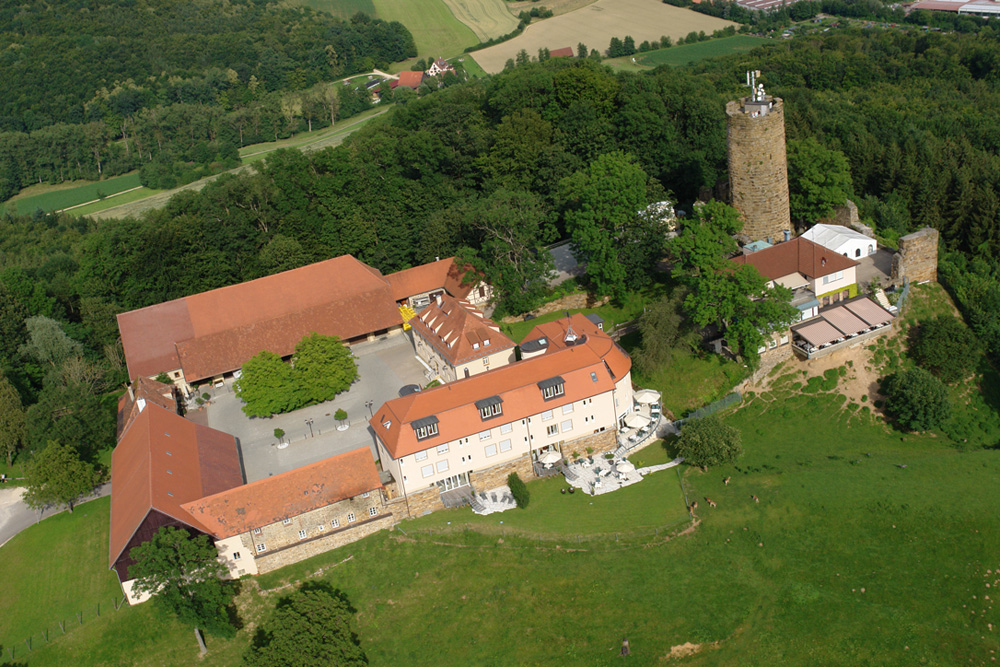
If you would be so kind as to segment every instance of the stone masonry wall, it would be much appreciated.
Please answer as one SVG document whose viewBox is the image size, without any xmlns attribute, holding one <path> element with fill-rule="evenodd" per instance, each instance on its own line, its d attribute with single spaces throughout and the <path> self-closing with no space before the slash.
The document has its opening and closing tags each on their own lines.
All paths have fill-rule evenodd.
<svg viewBox="0 0 1000 667">
<path fill-rule="evenodd" d="M 371 507 L 375 507 L 376 517 L 384 513 L 381 490 L 376 489 L 370 492 L 367 498 L 360 496 L 340 501 L 290 518 L 287 524 L 280 522 L 261 527 L 259 534 L 247 533 L 255 546 L 251 551 L 259 561 L 267 558 L 270 553 L 291 547 L 344 529 L 355 524 L 359 524 L 372 518 L 369 512 Z M 265 551 L 257 552 L 255 544 L 265 544 Z M 349 514 L 354 514 L 354 522 L 349 520 Z M 300 530 L 305 532 L 305 538 L 299 536 Z M 333 527 L 334 519 L 338 522 L 339 526 Z"/>
<path fill-rule="evenodd" d="M 750 241 L 771 239 L 774 243 L 782 240 L 785 231 L 791 231 L 783 102 L 780 98 L 767 98 L 774 103 L 768 113 L 755 118 L 743 108 L 747 97 L 737 101 L 730 101 L 726 107 L 728 122 L 728 162 L 731 203 L 740 212 L 745 224 L 741 235 Z"/>
<path fill-rule="evenodd" d="M 901 282 L 904 278 L 917 283 L 937 280 L 938 250 L 939 232 L 932 228 L 926 227 L 911 234 L 899 238 L 899 252 L 893 257 L 892 278 L 894 282 Z"/>
<path fill-rule="evenodd" d="M 439 490 L 436 486 L 432 488 L 426 488 L 420 491 L 407 493 L 405 498 L 401 495 L 391 501 L 387 505 L 387 509 L 397 517 L 397 521 L 403 518 L 413 518 L 439 510 L 444 509 Z"/>
<path fill-rule="evenodd" d="M 581 456 L 596 455 L 615 450 L 617 447 L 617 442 L 614 429 L 610 429 L 599 433 L 595 433 L 587 436 L 563 443 L 560 447 L 565 458 L 571 458 L 573 453 L 576 452 Z M 587 447 L 591 448 L 592 452 L 587 452 Z"/>
<path fill-rule="evenodd" d="M 525 481 L 530 480 L 534 475 L 529 455 L 525 455 L 513 460 L 474 472 L 470 476 L 470 481 L 476 491 L 480 492 L 506 485 L 509 474 L 515 472 Z"/>
<path fill-rule="evenodd" d="M 311 557 L 359 540 L 380 530 L 390 528 L 394 522 L 393 514 L 385 513 L 372 518 L 365 517 L 365 519 L 336 530 L 322 537 L 301 542 L 282 549 L 261 554 L 256 560 L 259 571 L 262 574 Z"/>
</svg>

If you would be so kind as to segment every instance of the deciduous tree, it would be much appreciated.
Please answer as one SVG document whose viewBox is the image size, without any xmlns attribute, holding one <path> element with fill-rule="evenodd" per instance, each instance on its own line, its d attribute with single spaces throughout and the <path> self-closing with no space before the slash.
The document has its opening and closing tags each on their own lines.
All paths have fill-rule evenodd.
<svg viewBox="0 0 1000 667">
<path fill-rule="evenodd" d="M 369 664 L 353 627 L 354 610 L 342 592 L 333 589 L 325 582 L 305 583 L 300 589 L 278 601 L 273 611 L 258 631 L 250 648 L 244 656 L 244 663 L 250 667 L 311 667 L 315 665 L 336 665 L 340 667 L 360 667 Z"/>
<path fill-rule="evenodd" d="M 31 508 L 40 509 L 53 506 L 66 505 L 68 510 L 72 513 L 74 503 L 82 496 L 91 491 L 100 481 L 101 475 L 94 466 L 80 459 L 74 447 L 50 440 L 47 445 L 24 465 L 26 491 L 22 500 Z"/>
<path fill-rule="evenodd" d="M 649 305 L 639 319 L 638 325 L 641 341 L 639 348 L 634 356 L 636 364 L 647 376 L 669 365 L 671 354 L 679 339 L 683 322 L 683 294 L 677 294 L 659 300 Z"/>
<path fill-rule="evenodd" d="M 844 154 L 839 151 L 825 148 L 814 138 L 808 137 L 800 141 L 790 140 L 787 145 L 788 175 L 791 218 L 797 222 L 811 224 L 831 214 L 835 208 L 844 204 L 852 190 L 852 184 L 849 164 Z"/>
<path fill-rule="evenodd" d="M 924 431 L 936 428 L 950 417 L 950 405 L 946 388 L 942 382 L 928 371 L 922 368 L 915 368 L 896 373 L 886 378 L 881 388 L 885 398 L 885 408 L 888 413 L 896 418 L 899 424 L 908 430 L 917 431 Z"/>
<path fill-rule="evenodd" d="M 981 353 L 981 345 L 970 329 L 956 317 L 949 315 L 942 315 L 919 323 L 914 342 L 910 348 L 910 353 L 920 366 L 928 370 L 946 383 L 952 383 L 965 378 L 974 370 Z"/>
<path fill-rule="evenodd" d="M 133 548 L 130 552 L 133 563 L 129 568 L 128 575 L 136 579 L 134 591 L 155 595 L 154 604 L 174 614 L 183 622 L 222 637 L 233 637 L 239 623 L 233 603 L 236 590 L 234 582 L 223 580 L 227 569 L 218 559 L 218 550 L 205 534 L 194 536 L 185 530 L 165 525 L 149 541 Z"/>
<path fill-rule="evenodd" d="M 6 458 L 8 468 L 12 465 L 14 457 L 24 444 L 26 433 L 26 421 L 20 397 L 17 391 L 4 375 L 0 371 L 0 454 Z"/>
<path fill-rule="evenodd" d="M 739 430 L 725 423 L 715 414 L 703 418 L 691 420 L 683 425 L 678 443 L 679 454 L 684 457 L 686 463 L 698 466 L 713 466 L 731 462 L 742 456 L 741 435 Z"/>
<path fill-rule="evenodd" d="M 244 402 L 242 409 L 250 417 L 267 417 L 292 410 L 299 406 L 292 367 L 283 361 L 279 355 L 265 350 L 259 353 L 246 362 L 242 369 L 242 375 L 234 384 L 235 395 Z"/>
<path fill-rule="evenodd" d="M 292 378 L 298 398 L 297 402 L 300 407 L 333 399 L 338 394 L 347 390 L 358 376 L 357 365 L 349 348 L 337 336 L 326 336 L 313 332 L 298 343 L 291 361 L 293 369 Z"/>
<path fill-rule="evenodd" d="M 39 315 L 28 318 L 25 322 L 28 335 L 28 342 L 21 347 L 21 353 L 34 359 L 40 363 L 57 369 L 66 359 L 81 352 L 82 348 L 81 344 L 68 336 L 57 321 L 44 316 Z"/>
</svg>

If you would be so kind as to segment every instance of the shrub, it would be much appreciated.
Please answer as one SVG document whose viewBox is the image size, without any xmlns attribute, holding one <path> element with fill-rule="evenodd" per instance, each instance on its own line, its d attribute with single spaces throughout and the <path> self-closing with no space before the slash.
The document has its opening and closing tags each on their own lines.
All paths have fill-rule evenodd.
<svg viewBox="0 0 1000 667">
<path fill-rule="evenodd" d="M 900 425 L 907 429 L 915 431 L 923 431 L 935 428 L 947 420 L 950 414 L 950 406 L 945 386 L 939 379 L 923 368 L 914 369 L 899 372 L 887 377 L 881 389 L 886 398 L 885 402 L 886 410 L 897 419 Z"/>
<path fill-rule="evenodd" d="M 340 421 L 347 420 L 348 416 L 347 412 L 341 408 L 334 413 L 334 418 Z"/>
<path fill-rule="evenodd" d="M 975 335 L 958 318 L 948 315 L 943 315 L 920 323 L 915 340 L 910 349 L 911 354 L 918 364 L 932 373 L 945 383 L 952 383 L 967 377 L 974 369 L 980 353 L 979 343 Z"/>
<path fill-rule="evenodd" d="M 722 422 L 718 416 L 714 415 L 693 420 L 684 424 L 678 442 L 678 451 L 688 464 L 699 466 L 712 466 L 734 461 L 742 454 L 741 437 L 739 430 Z"/>
<path fill-rule="evenodd" d="M 507 482 L 518 508 L 522 509 L 526 509 L 530 500 L 530 493 L 525 484 L 515 471 L 508 476 Z"/>
<path fill-rule="evenodd" d="M 279 428 L 275 428 L 273 432 L 275 438 L 280 441 L 283 437 L 285 435 L 285 431 L 283 429 Z"/>
</svg>

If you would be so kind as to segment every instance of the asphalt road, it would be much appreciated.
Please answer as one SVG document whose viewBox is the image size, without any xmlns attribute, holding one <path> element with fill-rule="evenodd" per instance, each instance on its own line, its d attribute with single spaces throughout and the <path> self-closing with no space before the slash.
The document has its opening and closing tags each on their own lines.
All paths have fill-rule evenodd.
<svg viewBox="0 0 1000 667">
<path fill-rule="evenodd" d="M 66 510 L 64 509 L 50 509 L 39 512 L 29 508 L 21 500 L 23 487 L 12 486 L 0 488 L 0 547 L 22 531 L 44 519 Z M 101 497 L 109 495 L 112 486 L 108 483 L 97 488 L 95 492 L 85 498 L 81 503 Z M 80 506 L 76 504 L 74 509 Z"/>
</svg>

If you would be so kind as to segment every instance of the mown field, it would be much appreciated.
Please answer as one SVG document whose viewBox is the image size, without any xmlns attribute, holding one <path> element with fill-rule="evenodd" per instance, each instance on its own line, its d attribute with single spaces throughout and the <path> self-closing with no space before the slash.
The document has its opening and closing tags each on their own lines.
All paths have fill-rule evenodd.
<svg viewBox="0 0 1000 667">
<path fill-rule="evenodd" d="M 599 0 L 594 3 L 565 14 L 529 25 L 522 34 L 512 40 L 472 53 L 473 57 L 489 73 L 501 72 L 505 63 L 523 49 L 533 57 L 541 47 L 553 50 L 569 46 L 575 48 L 581 41 L 589 48 L 595 48 L 602 52 L 606 50 L 612 37 L 632 36 L 637 44 L 666 35 L 675 40 L 693 31 L 711 33 L 734 23 L 663 3 L 656 0 Z"/>
<path fill-rule="evenodd" d="M 320 11 L 325 11 L 341 18 L 349 19 L 359 12 L 367 14 L 373 17 L 377 16 L 375 6 L 372 0 L 297 0 L 298 4 L 304 5 Z"/>
<path fill-rule="evenodd" d="M 87 181 L 66 183 L 55 186 L 37 186 L 30 188 L 0 205 L 0 211 L 7 211 L 22 214 L 30 214 L 39 209 L 48 212 L 64 209 L 104 198 L 110 197 L 110 201 L 114 201 L 113 195 L 140 187 L 138 171 L 125 175 L 111 178 L 101 181 Z"/>
<path fill-rule="evenodd" d="M 473 30 L 477 37 L 482 41 L 507 34 L 516 28 L 518 20 L 508 8 L 505 0 L 443 0 L 457 19 Z"/>
<path fill-rule="evenodd" d="M 452 12 L 443 0 L 374 0 L 378 15 L 381 19 L 398 21 L 407 27 L 414 36 L 419 56 L 423 58 L 451 57 L 462 53 L 465 48 L 480 42 L 473 30 L 461 22 Z M 392 71 L 398 71 L 410 67 L 405 63 L 395 63 Z"/>
<path fill-rule="evenodd" d="M 633 56 L 605 60 L 604 63 L 618 69 L 624 69 L 630 71 L 640 71 L 654 68 L 663 65 L 680 66 L 711 58 L 749 51 L 764 44 L 774 44 L 775 40 L 747 35 L 737 35 L 690 44 L 686 44 L 637 54 Z"/>
</svg>

